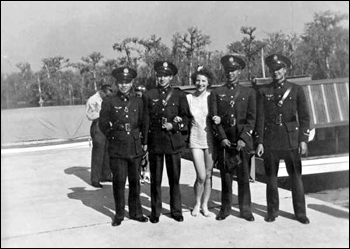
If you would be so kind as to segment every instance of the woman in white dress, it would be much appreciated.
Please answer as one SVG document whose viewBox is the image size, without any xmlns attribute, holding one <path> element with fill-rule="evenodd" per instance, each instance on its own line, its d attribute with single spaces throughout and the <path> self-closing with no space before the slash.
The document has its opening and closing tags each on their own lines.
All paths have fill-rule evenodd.
<svg viewBox="0 0 350 249">
<path fill-rule="evenodd" d="M 210 87 L 212 82 L 212 75 L 210 71 L 200 66 L 191 77 L 193 83 L 194 82 L 197 90 L 192 94 L 188 94 L 187 98 L 192 116 L 189 141 L 189 147 L 193 156 L 193 160 L 196 172 L 196 180 L 194 184 L 194 190 L 196 202 L 191 214 L 196 217 L 200 212 L 207 217 L 209 216 L 208 203 L 211 192 L 212 182 L 212 174 L 214 161 L 213 146 L 214 141 L 211 120 L 209 116 L 209 98 L 210 94 L 208 91 L 208 87 Z"/>
</svg>

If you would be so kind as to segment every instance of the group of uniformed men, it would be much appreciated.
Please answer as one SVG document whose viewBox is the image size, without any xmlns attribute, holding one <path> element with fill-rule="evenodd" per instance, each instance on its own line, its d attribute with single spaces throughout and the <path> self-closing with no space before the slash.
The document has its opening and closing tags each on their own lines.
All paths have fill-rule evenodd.
<svg viewBox="0 0 350 249">
<path fill-rule="evenodd" d="M 301 154 L 306 153 L 309 128 L 309 115 L 305 96 L 301 87 L 286 80 L 286 73 L 291 64 L 289 59 L 279 54 L 272 54 L 266 58 L 265 62 L 269 68 L 273 81 L 257 90 L 239 85 L 239 76 L 245 67 L 245 61 L 237 56 L 227 55 L 221 59 L 226 75 L 226 84 L 211 91 L 209 107 L 218 148 L 217 158 L 222 180 L 222 205 L 217 220 L 223 220 L 229 215 L 232 203 L 232 183 L 234 170 L 237 174 L 240 216 L 248 221 L 255 221 L 251 209 L 251 198 L 249 184 L 249 166 L 251 157 L 255 153 L 259 156 L 263 156 L 267 179 L 267 211 L 266 222 L 273 222 L 278 215 L 279 207 L 277 177 L 279 160 L 284 158 L 292 183 L 293 205 L 296 219 L 304 224 L 308 224 L 309 220 L 306 215 L 304 194 L 301 176 Z M 112 172 L 113 190 L 115 205 L 115 216 L 111 226 L 119 226 L 124 218 L 125 200 L 124 193 L 127 176 L 129 181 L 129 218 L 141 222 L 147 222 L 148 218 L 143 215 L 140 197 L 140 188 L 139 175 L 140 161 L 147 150 L 149 154 L 151 181 L 151 211 L 150 222 L 158 223 L 162 208 L 162 199 L 161 186 L 163 173 L 164 157 L 169 181 L 171 218 L 179 222 L 183 221 L 180 187 L 181 159 L 181 152 L 187 140 L 183 134 L 187 132 L 190 116 L 186 94 L 180 90 L 171 87 L 171 81 L 177 73 L 177 67 L 169 61 L 157 61 L 154 65 L 157 87 L 146 91 L 141 99 L 132 93 L 133 82 L 137 75 L 136 71 L 129 67 L 121 67 L 113 70 L 112 75 L 116 78 L 117 93 L 103 101 L 99 121 L 99 127 L 109 142 L 108 150 L 110 158 L 110 168 Z M 258 145 L 254 147 L 254 140 Z"/>
</svg>

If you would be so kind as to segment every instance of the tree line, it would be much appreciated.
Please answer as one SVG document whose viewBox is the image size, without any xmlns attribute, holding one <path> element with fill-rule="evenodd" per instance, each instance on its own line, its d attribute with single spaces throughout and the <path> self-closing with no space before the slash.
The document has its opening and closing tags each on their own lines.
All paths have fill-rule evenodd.
<svg viewBox="0 0 350 249">
<path fill-rule="evenodd" d="M 214 84 L 221 84 L 224 80 L 224 74 L 220 60 L 226 53 L 241 56 L 246 60 L 246 68 L 242 73 L 242 80 L 252 81 L 256 78 L 264 78 L 269 76 L 263 62 L 264 57 L 272 53 L 282 53 L 291 59 L 293 66 L 289 76 L 309 75 L 314 79 L 349 77 L 349 30 L 341 26 L 342 21 L 348 20 L 348 15 L 327 11 L 314 14 L 313 21 L 305 24 L 302 34 L 286 34 L 281 31 L 268 33 L 266 38 L 259 40 L 255 35 L 257 27 L 241 27 L 240 32 L 244 35 L 243 39 L 229 43 L 224 51 L 209 51 L 208 46 L 211 42 L 211 38 L 196 27 L 190 27 L 183 33 L 178 32 L 173 35 L 170 47 L 164 44 L 161 37 L 154 35 L 146 39 L 135 37 L 128 37 L 123 40 L 112 45 L 118 56 L 118 59 L 107 59 L 99 52 L 93 52 L 77 62 L 71 62 L 69 58 L 59 56 L 42 59 L 42 68 L 38 71 L 33 71 L 29 62 L 23 62 L 16 64 L 19 72 L 8 74 L 1 73 L 1 108 L 5 109 L 32 106 L 65 105 L 85 104 L 87 99 L 97 90 L 102 82 L 108 82 L 113 85 L 114 80 L 111 76 L 111 71 L 117 67 L 127 65 L 137 69 L 138 75 L 135 85 L 144 85 L 148 88 L 152 88 L 155 83 L 153 67 L 153 63 L 158 60 L 171 60 L 178 68 L 178 72 L 172 84 L 181 86 L 192 84 L 190 76 L 198 65 L 208 67 L 213 73 L 215 80 Z"/>
</svg>

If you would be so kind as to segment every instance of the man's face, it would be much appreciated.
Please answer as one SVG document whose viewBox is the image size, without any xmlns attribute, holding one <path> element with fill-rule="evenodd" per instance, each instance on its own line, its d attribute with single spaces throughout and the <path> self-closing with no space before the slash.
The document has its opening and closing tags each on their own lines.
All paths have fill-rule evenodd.
<svg viewBox="0 0 350 249">
<path fill-rule="evenodd" d="M 129 93 L 132 87 L 133 83 L 131 82 L 127 83 L 123 82 L 117 82 L 118 89 L 122 94 L 126 94 Z"/>
<path fill-rule="evenodd" d="M 135 95 L 138 97 L 142 97 L 143 93 L 140 91 L 135 91 Z"/>
<path fill-rule="evenodd" d="M 112 95 L 113 92 L 111 87 L 109 87 L 105 88 L 103 91 L 102 90 L 100 94 L 102 98 L 103 99 L 107 97 Z"/>
<path fill-rule="evenodd" d="M 276 70 L 272 69 L 270 69 L 270 73 L 271 77 L 275 80 L 283 80 L 285 79 L 286 71 L 287 71 L 286 68 L 282 67 L 282 68 Z"/>
<path fill-rule="evenodd" d="M 240 73 L 241 75 L 241 71 L 242 70 L 238 69 L 234 71 L 226 72 L 226 74 L 227 82 L 230 83 L 234 83 L 238 81 L 239 79 Z"/>
<path fill-rule="evenodd" d="M 160 87 L 165 88 L 171 85 L 170 84 L 170 83 L 173 78 L 173 76 L 169 75 L 170 76 L 166 76 L 162 75 L 163 76 L 157 76 L 157 83 L 158 83 Z"/>
</svg>

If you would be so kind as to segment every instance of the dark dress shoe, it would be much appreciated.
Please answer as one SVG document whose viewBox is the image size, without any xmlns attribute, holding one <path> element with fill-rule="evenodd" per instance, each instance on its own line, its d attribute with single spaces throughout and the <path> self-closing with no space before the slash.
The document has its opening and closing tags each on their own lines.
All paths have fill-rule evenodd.
<svg viewBox="0 0 350 249">
<path fill-rule="evenodd" d="M 144 216 L 140 216 L 142 217 L 132 218 L 130 219 L 135 220 L 139 222 L 143 222 L 143 223 L 148 221 L 148 218 Z"/>
<path fill-rule="evenodd" d="M 255 219 L 253 215 L 249 216 L 243 216 L 241 217 L 248 221 L 253 222 L 251 221 L 255 221 Z"/>
<path fill-rule="evenodd" d="M 115 218 L 112 222 L 112 226 L 117 226 L 121 225 L 121 224 L 123 220 L 124 219 L 119 219 Z"/>
<path fill-rule="evenodd" d="M 184 219 L 182 215 L 178 215 L 176 216 L 172 216 L 172 218 L 178 222 L 182 222 Z"/>
<path fill-rule="evenodd" d="M 94 181 L 91 185 L 96 188 L 102 188 L 102 185 L 100 183 L 96 183 Z"/>
<path fill-rule="evenodd" d="M 150 218 L 150 222 L 153 223 L 158 223 L 159 221 L 159 217 L 157 217 L 151 216 Z"/>
<path fill-rule="evenodd" d="M 269 215 L 265 217 L 265 221 L 268 222 L 274 222 L 275 220 L 275 216 L 271 215 Z"/>
<path fill-rule="evenodd" d="M 297 217 L 297 220 L 303 224 L 309 224 L 310 222 L 310 220 L 305 216 L 301 216 L 303 217 Z"/>
<path fill-rule="evenodd" d="M 216 220 L 221 221 L 222 220 L 224 220 L 228 217 L 221 214 L 219 214 L 216 218 Z"/>
</svg>

